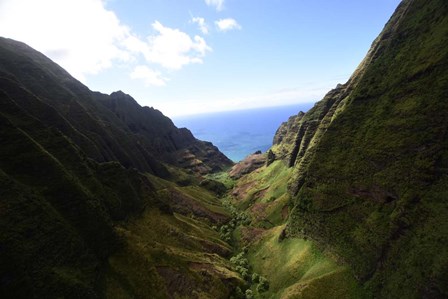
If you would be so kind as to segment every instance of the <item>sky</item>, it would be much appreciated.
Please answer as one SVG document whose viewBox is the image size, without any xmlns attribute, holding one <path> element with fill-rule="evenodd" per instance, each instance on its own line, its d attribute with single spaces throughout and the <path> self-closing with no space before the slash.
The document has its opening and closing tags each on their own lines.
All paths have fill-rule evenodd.
<svg viewBox="0 0 448 299">
<path fill-rule="evenodd" d="M 394 0 L 175 0 L 0 0 L 0 35 L 22 41 L 51 58 L 92 90 L 109 94 L 114 91 L 120 90 L 133 96 L 140 105 L 154 107 L 169 117 L 192 114 L 316 102 L 339 83 L 344 83 L 362 60 L 373 41 L 380 32 L 400 1 Z"/>
</svg>

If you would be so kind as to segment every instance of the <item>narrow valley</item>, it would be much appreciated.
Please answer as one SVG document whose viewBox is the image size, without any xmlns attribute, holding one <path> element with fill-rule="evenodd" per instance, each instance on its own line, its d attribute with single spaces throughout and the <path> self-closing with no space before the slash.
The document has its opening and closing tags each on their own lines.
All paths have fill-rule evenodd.
<svg viewBox="0 0 448 299">
<path fill-rule="evenodd" d="M 47 57 L 22 42 L 0 36 L 0 298 L 186 298 L 280 299 L 355 298 L 448 298 L 448 2 L 444 0 L 403 0 L 348 81 L 331 90 L 307 112 L 298 111 L 280 125 L 267 152 L 254 152 L 235 164 L 210 142 L 198 140 L 187 128 L 177 128 L 171 120 L 156 109 L 141 106 L 128 94 L 118 91 L 109 95 L 92 91 Z"/>
</svg>

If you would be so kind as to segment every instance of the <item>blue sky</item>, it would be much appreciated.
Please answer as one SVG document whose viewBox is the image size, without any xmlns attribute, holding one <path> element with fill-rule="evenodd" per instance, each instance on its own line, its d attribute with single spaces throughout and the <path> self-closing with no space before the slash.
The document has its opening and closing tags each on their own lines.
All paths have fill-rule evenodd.
<svg viewBox="0 0 448 299">
<path fill-rule="evenodd" d="M 365 55 L 373 40 L 380 32 L 400 1 L 396 0 L 338 0 L 133 0 L 0 0 L 0 35 L 23 41 L 47 55 L 92 89 L 107 93 L 120 90 L 130 94 L 142 105 L 155 107 L 168 116 L 257 107 L 275 106 L 317 101 L 338 83 L 344 83 Z"/>
</svg>

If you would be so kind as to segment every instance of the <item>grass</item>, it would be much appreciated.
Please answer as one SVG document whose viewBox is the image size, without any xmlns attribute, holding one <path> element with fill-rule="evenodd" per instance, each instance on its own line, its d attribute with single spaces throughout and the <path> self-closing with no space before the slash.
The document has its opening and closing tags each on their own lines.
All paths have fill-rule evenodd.
<svg viewBox="0 0 448 299">
<path fill-rule="evenodd" d="M 357 283 L 347 267 L 339 265 L 332 259 L 324 255 L 319 249 L 314 246 L 312 241 L 295 238 L 287 238 L 280 242 L 279 237 L 285 226 L 279 226 L 269 230 L 264 234 L 262 239 L 255 244 L 251 246 L 248 255 L 254 272 L 264 276 L 268 279 L 270 287 L 268 292 L 263 296 L 266 298 L 358 298 L 360 295 Z"/>
<path fill-rule="evenodd" d="M 290 196 L 287 190 L 287 182 L 293 170 L 280 161 L 276 161 L 267 167 L 263 167 L 239 179 L 236 183 L 234 190 L 244 190 L 237 197 L 231 200 L 239 209 L 243 209 L 253 219 L 249 227 L 238 227 L 233 234 L 235 241 L 235 248 L 246 248 L 251 272 L 256 273 L 266 278 L 269 283 L 269 291 L 261 293 L 257 293 L 256 282 L 250 286 L 252 292 L 261 298 L 362 298 L 362 293 L 348 266 L 339 264 L 334 257 L 324 252 L 315 245 L 313 241 L 300 238 L 281 237 L 285 228 L 288 215 Z M 246 239 L 252 235 L 252 239 Z"/>
<path fill-rule="evenodd" d="M 206 175 L 206 178 L 208 178 L 222 183 L 229 189 L 233 188 L 235 184 L 235 180 L 231 178 L 228 171 L 222 171 L 224 172 L 220 172 Z"/>
<path fill-rule="evenodd" d="M 191 214 L 182 214 L 162 211 L 154 208 L 144 210 L 142 215 L 124 223 L 115 228 L 125 245 L 123 250 L 119 251 L 109 258 L 110 267 L 107 272 L 105 282 L 106 292 L 111 298 L 134 297 L 166 298 L 172 296 L 179 298 L 189 298 L 197 296 L 201 298 L 227 298 L 232 288 L 244 283 L 238 274 L 234 272 L 230 263 L 224 256 L 231 256 L 232 249 L 227 243 L 221 240 L 218 232 L 211 228 L 211 223 Z M 170 196 L 171 189 L 192 201 L 201 209 L 229 217 L 228 211 L 222 206 L 220 201 L 211 192 L 196 186 L 180 186 L 175 183 L 147 174 L 156 190 L 158 201 L 165 202 L 171 202 L 166 196 Z"/>
<path fill-rule="evenodd" d="M 223 298 L 228 296 L 229 290 L 223 281 L 228 281 L 234 284 L 241 283 L 239 276 L 231 270 L 231 266 L 228 261 L 216 253 L 222 251 L 231 251 L 229 245 L 219 239 L 219 234 L 201 222 L 178 214 L 171 215 L 165 214 L 157 210 L 151 210 L 144 213 L 142 217 L 122 227 L 116 228 L 126 244 L 125 251 L 113 255 L 110 259 L 111 268 L 107 275 L 107 279 L 116 283 L 108 283 L 108 293 L 123 293 L 130 295 L 141 290 L 154 291 L 146 296 L 161 298 L 169 294 L 183 298 L 189 298 L 200 285 L 203 290 L 203 298 Z M 118 292 L 116 282 L 122 287 Z M 144 286 L 150 281 L 152 287 Z M 173 279 L 174 287 L 170 283 L 171 279 Z M 173 277 L 169 275 L 163 273 L 172 273 Z M 169 289 L 165 289 L 167 284 Z M 110 298 L 120 298 L 114 296 Z"/>
<path fill-rule="evenodd" d="M 447 185 L 447 100 L 446 88 L 448 81 L 448 52 L 440 50 L 447 48 L 448 18 L 446 2 L 440 0 L 424 1 L 402 1 L 401 9 L 407 5 L 406 14 L 397 24 L 388 26 L 387 38 L 381 39 L 374 59 L 366 65 L 362 76 L 344 101 L 344 106 L 330 123 L 321 124 L 322 134 L 316 137 L 313 151 L 308 153 L 307 162 L 297 165 L 290 183 L 295 207 L 288 228 L 290 234 L 298 236 L 307 235 L 331 248 L 348 263 L 367 290 L 371 291 L 375 297 L 444 297 L 448 295 L 443 268 L 448 262 L 445 248 L 448 244 L 447 240 L 441 237 L 448 233 L 446 225 L 447 206 L 444 193 L 439 188 Z"/>
</svg>

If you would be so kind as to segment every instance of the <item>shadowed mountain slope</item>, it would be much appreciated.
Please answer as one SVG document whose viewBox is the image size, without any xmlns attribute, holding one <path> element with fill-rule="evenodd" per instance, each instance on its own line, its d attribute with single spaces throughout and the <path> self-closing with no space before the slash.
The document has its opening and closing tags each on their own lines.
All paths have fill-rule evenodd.
<svg viewBox="0 0 448 299">
<path fill-rule="evenodd" d="M 197 140 L 187 129 L 177 129 L 171 121 L 155 109 L 140 106 L 129 96 L 117 91 L 110 96 L 92 92 L 47 58 L 24 44 L 0 37 L 0 293 L 2 298 L 226 298 L 240 279 L 233 271 L 225 258 L 231 249 L 211 227 L 226 221 L 230 217 L 213 194 L 195 185 L 203 175 L 230 166 L 231 162 L 210 143 Z M 174 182 L 182 182 L 182 188 Z"/>
<path fill-rule="evenodd" d="M 45 124 L 60 130 L 81 148 L 88 156 L 99 162 L 118 160 L 126 168 L 132 167 L 164 177 L 169 177 L 168 171 L 160 162 L 165 162 L 188 169 L 193 173 L 205 173 L 221 170 L 233 164 L 210 143 L 196 140 L 189 130 L 176 128 L 171 120 L 155 109 L 141 106 L 131 97 L 121 92 L 116 92 L 109 96 L 97 92 L 93 92 L 72 77 L 64 70 L 43 55 L 24 44 L 8 39 L 0 38 L 0 84 L 3 94 L 25 111 Z"/>
</svg>

